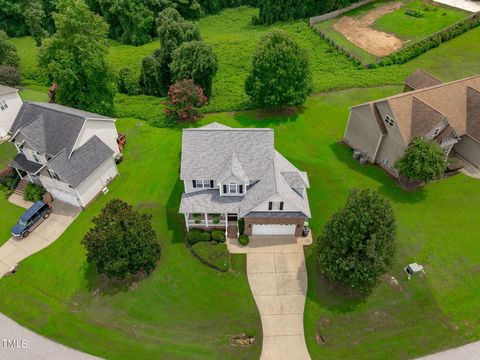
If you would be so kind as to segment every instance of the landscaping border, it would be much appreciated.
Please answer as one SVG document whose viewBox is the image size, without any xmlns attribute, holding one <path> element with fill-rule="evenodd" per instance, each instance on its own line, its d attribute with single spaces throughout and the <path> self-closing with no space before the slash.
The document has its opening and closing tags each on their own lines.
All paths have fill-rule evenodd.
<svg viewBox="0 0 480 360">
<path fill-rule="evenodd" d="M 310 19 L 310 27 L 315 31 L 326 41 L 334 47 L 338 51 L 367 68 L 371 68 L 387 66 L 397 64 L 403 64 L 417 57 L 431 49 L 437 47 L 441 44 L 459 36 L 480 25 L 480 12 L 474 13 L 467 17 L 451 25 L 401 49 L 398 51 L 387 56 L 380 58 L 374 63 L 365 63 L 354 54 L 340 45 L 332 39 L 324 32 L 313 26 L 319 22 L 330 19 L 361 6 L 368 4 L 371 0 L 364 0 L 364 4 L 359 5 L 350 9 L 346 8 L 341 10 L 349 9 L 343 12 L 340 10 L 325 15 L 332 15 L 324 18 L 323 15 Z M 318 21 L 315 20 L 322 17 L 322 19 Z M 332 14 L 339 12 L 335 16 Z M 353 5 L 360 4 L 360 2 Z"/>
</svg>

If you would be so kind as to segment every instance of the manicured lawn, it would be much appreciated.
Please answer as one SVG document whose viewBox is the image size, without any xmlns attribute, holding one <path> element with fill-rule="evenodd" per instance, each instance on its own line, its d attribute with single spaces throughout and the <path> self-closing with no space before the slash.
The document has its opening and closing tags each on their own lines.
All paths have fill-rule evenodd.
<svg viewBox="0 0 480 360">
<path fill-rule="evenodd" d="M 80 216 L 59 240 L 45 250 L 22 262 L 17 275 L 0 280 L 0 311 L 10 316 L 20 323 L 60 342 L 109 359 L 219 359 L 250 359 L 259 357 L 261 346 L 261 328 L 259 316 L 246 279 L 244 260 L 235 259 L 235 272 L 221 273 L 206 266 L 193 256 L 184 244 L 183 219 L 177 212 L 183 186 L 178 177 L 181 134 L 180 130 L 167 130 L 137 125 L 138 119 L 122 119 L 117 122 L 119 129 L 127 134 L 128 144 L 125 153 L 125 161 L 118 167 L 121 174 L 109 187 L 111 192 L 100 198 Z M 91 220 L 109 199 L 120 198 L 153 216 L 153 224 L 162 247 L 161 261 L 154 273 L 139 283 L 134 290 L 117 289 L 103 286 L 85 260 L 85 252 L 79 242 L 91 225 Z M 244 332 L 256 336 L 257 343 L 248 349 L 229 346 L 230 337 Z M 8 151 L 4 143 L 0 148 L 2 156 Z"/>
<path fill-rule="evenodd" d="M 2 224 L 0 227 L 0 246 L 4 244 L 11 236 L 11 229 L 21 215 L 25 210 L 22 208 L 12 204 L 8 201 L 1 189 L 0 190 L 0 224 Z M 9 163 L 15 155 L 16 153 L 15 147 L 9 143 L 4 143 L 0 145 L 0 169 L 4 169 Z"/>
<path fill-rule="evenodd" d="M 385 32 L 394 34 L 402 40 L 414 42 L 422 39 L 468 16 L 470 13 L 457 9 L 439 5 L 433 5 L 421 0 L 413 0 L 406 3 L 401 8 L 378 19 L 374 24 L 374 28 Z M 419 18 L 405 14 L 406 10 L 416 11 L 424 16 Z"/>
<path fill-rule="evenodd" d="M 410 73 L 420 67 L 444 79 L 449 79 L 472 75 L 479 71 L 478 60 L 480 28 L 475 29 L 430 51 L 405 65 L 367 70 L 356 66 L 346 57 L 339 53 L 323 40 L 316 32 L 309 28 L 306 21 L 296 21 L 268 26 L 251 26 L 251 17 L 259 10 L 246 7 L 236 9 L 226 9 L 219 14 L 200 19 L 199 24 L 202 36 L 207 43 L 213 47 L 219 59 L 219 69 L 213 84 L 214 94 L 206 111 L 221 111 L 245 109 L 250 107 L 248 98 L 244 91 L 244 82 L 251 65 L 252 54 L 261 36 L 274 27 L 284 29 L 307 50 L 312 68 L 314 92 L 357 87 L 365 87 L 389 84 L 401 84 Z M 123 45 L 112 42 L 108 59 L 113 68 L 117 71 L 122 67 L 127 66 L 139 73 L 142 58 L 152 52 L 160 44 L 156 41 L 139 47 Z M 147 98 L 147 107 L 141 108 L 145 98 L 117 96 L 117 117 L 139 117 L 143 119 L 152 119 L 157 124 L 161 123 L 162 107 L 158 98 Z M 12 41 L 17 47 L 21 60 L 21 67 L 24 78 L 29 79 L 39 73 L 36 67 L 36 49 L 32 38 L 17 38 Z"/>
<path fill-rule="evenodd" d="M 231 348 L 227 342 L 230 335 L 245 332 L 261 336 L 260 323 L 244 272 L 244 258 L 234 257 L 232 266 L 240 271 L 222 274 L 205 266 L 192 256 L 183 244 L 182 219 L 177 213 L 182 186 L 178 178 L 180 143 L 180 130 L 136 126 L 137 119 L 119 119 L 118 126 L 129 138 L 125 162 L 120 165 L 121 176 L 111 185 L 109 194 L 100 198 L 76 220 L 63 236 L 50 247 L 23 262 L 17 276 L 0 280 L 0 293 L 9 295 L 0 297 L 0 310 L 26 326 L 68 345 L 109 358 L 136 358 L 145 357 L 190 359 L 231 358 L 258 358 L 261 343 L 250 349 Z M 360 166 L 351 159 L 351 150 L 337 142 L 344 132 L 349 106 L 396 93 L 402 89 L 398 85 L 380 88 L 356 89 L 324 94 L 310 98 L 304 108 L 288 115 L 274 115 L 256 112 L 210 114 L 202 123 L 217 121 L 233 126 L 274 127 L 276 148 L 301 169 L 308 171 L 311 184 L 309 195 L 313 217 L 311 224 L 314 235 L 318 235 L 329 216 L 343 204 L 351 187 L 375 188 L 392 201 L 398 224 L 398 251 L 394 267 L 382 283 L 370 296 L 363 298 L 347 295 L 318 276 L 312 248 L 307 250 L 309 282 L 305 314 L 306 340 L 313 359 L 410 358 L 480 339 L 480 295 L 478 291 L 480 256 L 478 209 L 480 198 L 480 182 L 460 174 L 429 186 L 411 194 L 400 189 L 385 173 L 373 166 Z M 103 288 L 86 262 L 80 240 L 90 226 L 90 220 L 108 200 L 117 196 L 151 214 L 162 245 L 162 260 L 156 271 L 132 292 Z M 402 271 L 403 266 L 414 260 L 426 267 L 426 276 L 407 281 Z M 325 338 L 325 344 L 316 344 L 317 333 Z M 388 276 L 396 276 L 399 285 L 391 285 Z"/>
</svg>

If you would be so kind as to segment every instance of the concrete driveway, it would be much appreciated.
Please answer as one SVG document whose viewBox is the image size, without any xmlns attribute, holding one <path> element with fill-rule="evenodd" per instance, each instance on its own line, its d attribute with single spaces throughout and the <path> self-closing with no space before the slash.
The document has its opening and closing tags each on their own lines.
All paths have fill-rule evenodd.
<svg viewBox="0 0 480 360">
<path fill-rule="evenodd" d="M 53 243 L 68 227 L 78 215 L 82 209 L 57 200 L 53 204 L 53 210 L 49 218 L 45 220 L 25 238 L 10 238 L 4 245 L 0 247 L 0 279 L 11 268 L 17 264 L 22 260 L 37 252 Z M 14 198 L 13 201 L 17 204 L 27 207 L 31 204 L 26 202 L 22 204 L 19 200 Z M 13 226 L 12 223 L 7 226 Z"/>
<path fill-rule="evenodd" d="M 287 236 L 252 236 L 249 246 L 243 247 L 239 246 L 236 240 L 230 240 L 228 244 L 229 250 L 234 253 L 247 253 L 247 270 L 248 280 L 261 317 L 263 332 L 263 346 L 260 360 L 309 360 L 310 358 L 306 345 L 304 335 L 303 318 L 305 299 L 307 288 L 307 277 L 303 247 L 306 243 L 304 239 Z"/>
</svg>

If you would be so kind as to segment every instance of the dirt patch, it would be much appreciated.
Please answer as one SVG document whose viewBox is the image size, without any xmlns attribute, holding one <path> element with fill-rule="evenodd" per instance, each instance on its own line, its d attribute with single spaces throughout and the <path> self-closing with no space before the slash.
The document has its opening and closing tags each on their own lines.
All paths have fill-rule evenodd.
<svg viewBox="0 0 480 360">
<path fill-rule="evenodd" d="M 376 30 L 371 27 L 377 19 L 400 8 L 404 2 L 393 2 L 377 8 L 360 17 L 353 17 L 345 16 L 339 19 L 332 27 L 351 42 L 373 55 L 380 57 L 386 56 L 402 48 L 403 42 L 393 35 Z"/>
</svg>

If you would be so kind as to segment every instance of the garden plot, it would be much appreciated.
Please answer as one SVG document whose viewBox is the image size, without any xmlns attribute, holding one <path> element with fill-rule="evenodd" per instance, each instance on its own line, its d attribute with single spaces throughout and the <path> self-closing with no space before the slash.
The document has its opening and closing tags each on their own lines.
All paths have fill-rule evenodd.
<svg viewBox="0 0 480 360">
<path fill-rule="evenodd" d="M 399 9 L 403 6 L 403 2 L 393 2 L 381 6 L 373 10 L 362 16 L 358 17 L 345 16 L 339 19 L 332 27 L 351 42 L 373 55 L 380 57 L 386 56 L 402 48 L 403 44 L 402 40 L 391 34 L 377 30 L 372 27 L 377 19 L 387 14 Z"/>
<path fill-rule="evenodd" d="M 348 12 L 342 16 L 315 24 L 315 28 L 326 37 L 365 64 L 373 63 L 378 59 L 394 53 L 410 44 L 421 40 L 467 17 L 470 13 L 462 10 L 448 7 L 425 0 L 395 1 L 378 0 Z"/>
</svg>

